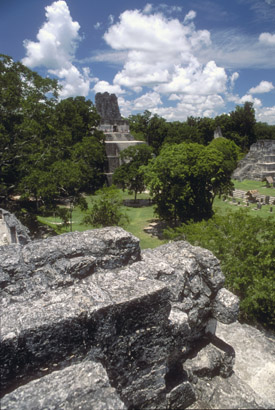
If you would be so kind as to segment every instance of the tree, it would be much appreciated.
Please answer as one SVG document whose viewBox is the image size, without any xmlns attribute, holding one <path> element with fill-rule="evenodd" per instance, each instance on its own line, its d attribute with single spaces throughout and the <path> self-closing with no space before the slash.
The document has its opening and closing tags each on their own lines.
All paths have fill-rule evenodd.
<svg viewBox="0 0 275 410">
<path fill-rule="evenodd" d="M 44 79 L 37 74 L 29 69 L 19 62 L 14 62 L 10 56 L 0 55 L 0 143 L 1 147 L 0 156 L 0 194 L 3 198 L 7 198 L 11 194 L 17 193 L 18 183 L 25 173 L 24 164 L 29 161 L 29 156 L 42 147 L 39 141 L 47 135 L 51 136 L 53 132 L 49 119 L 51 118 L 57 100 L 58 90 L 57 82 L 48 78 Z"/>
<path fill-rule="evenodd" d="M 257 140 L 267 139 L 271 139 L 275 140 L 275 125 L 269 125 L 266 123 L 261 122 L 257 122 L 255 125 L 255 132 Z"/>
<path fill-rule="evenodd" d="M 105 187 L 101 189 L 96 192 L 96 197 L 93 202 L 92 208 L 90 210 L 88 215 L 84 218 L 83 223 L 86 224 L 90 224 L 95 227 L 116 226 L 122 226 L 128 221 L 128 217 L 122 210 L 123 201 L 119 191 L 113 184 L 111 187 Z"/>
<path fill-rule="evenodd" d="M 248 150 L 251 145 L 256 142 L 255 125 L 256 125 L 255 112 L 253 107 L 253 103 L 249 102 L 245 102 L 243 107 L 237 106 L 235 110 L 230 113 L 232 124 L 233 131 L 237 133 L 243 138 L 242 145 L 242 149 Z"/>
<path fill-rule="evenodd" d="M 228 140 L 224 138 L 218 138 L 212 140 L 210 144 L 207 146 L 206 150 L 211 150 L 216 149 L 222 156 L 222 164 L 215 176 L 211 180 L 211 184 L 209 187 L 212 193 L 212 203 L 216 195 L 228 194 L 235 188 L 231 180 L 231 176 L 237 165 L 238 160 L 241 154 L 239 147 L 232 141 Z"/>
<path fill-rule="evenodd" d="M 168 127 L 166 120 L 156 114 L 152 115 L 150 111 L 146 110 L 143 114 L 131 115 L 128 119 L 130 126 L 130 130 L 136 138 L 142 140 L 147 141 L 148 145 L 152 147 L 155 154 L 159 154 L 158 153 L 167 135 Z"/>
<path fill-rule="evenodd" d="M 130 129 L 131 132 L 137 140 L 142 140 L 146 141 L 147 129 L 151 115 L 152 115 L 150 111 L 146 110 L 145 110 L 143 114 L 130 115 L 128 118 Z"/>
<path fill-rule="evenodd" d="M 169 220 L 174 222 L 178 221 L 197 220 L 211 217 L 213 212 L 212 209 L 213 198 L 215 194 L 212 190 L 214 185 L 217 187 L 228 178 L 223 169 L 223 164 L 224 156 L 220 151 L 213 147 L 205 147 L 202 145 L 194 143 L 180 143 L 182 144 L 165 145 L 162 149 L 159 156 L 150 162 L 146 167 L 142 167 L 145 174 L 145 180 L 155 203 L 155 210 L 161 219 Z M 218 180 L 213 180 L 219 175 Z"/>
<path fill-rule="evenodd" d="M 0 140 L 1 144 L 0 161 L 0 196 L 6 200 L 11 194 L 18 194 L 23 198 L 35 197 L 37 205 L 41 202 L 48 206 L 55 204 L 54 200 L 58 197 L 79 197 L 82 190 L 93 192 L 103 184 L 104 179 L 103 170 L 105 158 L 104 139 L 103 133 L 97 130 L 100 119 L 91 101 L 83 97 L 69 98 L 58 102 L 57 98 L 59 89 L 56 81 L 43 78 L 20 63 L 13 61 L 11 57 L 1 55 L 0 60 Z"/>
<path fill-rule="evenodd" d="M 258 216 L 250 216 L 246 210 L 240 210 L 215 216 L 207 221 L 186 224 L 174 229 L 170 229 L 165 232 L 166 239 L 186 239 L 191 243 L 211 250 L 220 261 L 222 270 L 226 278 L 226 286 L 240 297 L 241 319 L 254 322 L 256 321 L 275 329 L 275 250 L 274 246 L 275 238 L 274 218 L 264 219 Z"/>
<path fill-rule="evenodd" d="M 138 193 L 142 193 L 146 188 L 144 180 L 144 176 L 140 168 L 143 165 L 147 165 L 149 161 L 152 157 L 152 148 L 145 144 L 141 144 L 134 146 L 130 147 L 122 151 L 120 155 L 121 159 L 124 163 L 114 171 L 113 180 L 114 184 L 121 186 L 123 190 L 128 189 L 130 195 L 134 192 L 135 201 Z"/>
</svg>

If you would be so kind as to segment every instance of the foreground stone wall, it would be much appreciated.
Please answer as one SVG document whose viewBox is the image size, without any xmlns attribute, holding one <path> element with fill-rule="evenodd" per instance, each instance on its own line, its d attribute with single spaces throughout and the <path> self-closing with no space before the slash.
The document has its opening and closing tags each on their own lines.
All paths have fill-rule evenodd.
<svg viewBox="0 0 275 410">
<path fill-rule="evenodd" d="M 44 240 L 30 243 L 24 246 L 16 244 L 0 247 L 0 280 L 3 304 L 1 323 L 1 409 L 43 409 L 47 408 L 86 409 L 140 409 L 144 408 L 169 409 L 198 408 L 195 403 L 206 403 L 209 392 L 215 389 L 216 395 L 209 408 L 218 408 L 228 387 L 232 390 L 235 408 L 272 408 L 268 401 L 263 399 L 237 376 L 233 374 L 235 355 L 234 349 L 215 334 L 217 323 L 230 324 L 236 320 L 238 313 L 238 298 L 223 288 L 224 278 L 217 259 L 207 250 L 192 246 L 184 241 L 167 244 L 155 249 L 141 252 L 138 239 L 120 228 L 105 228 L 81 233 L 75 232 Z"/>
</svg>

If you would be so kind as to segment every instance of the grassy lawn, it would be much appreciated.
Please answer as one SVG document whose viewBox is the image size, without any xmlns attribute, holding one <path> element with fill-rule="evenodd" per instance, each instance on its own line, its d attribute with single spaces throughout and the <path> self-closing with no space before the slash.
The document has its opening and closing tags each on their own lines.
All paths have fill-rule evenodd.
<svg viewBox="0 0 275 410">
<path fill-rule="evenodd" d="M 143 229 L 148 226 L 150 222 L 156 218 L 154 215 L 153 206 L 146 207 L 137 208 L 129 207 L 123 207 L 123 209 L 127 214 L 130 222 L 122 227 L 140 239 L 140 245 L 141 249 L 152 248 L 159 246 L 168 241 L 160 240 L 144 232 Z M 58 217 L 53 215 L 49 217 L 38 216 L 39 221 L 50 226 L 58 233 L 62 233 L 69 232 L 71 229 L 70 225 L 66 227 L 62 226 L 62 220 Z M 78 207 L 74 207 L 72 214 L 72 231 L 83 231 L 95 228 L 91 225 L 83 225 L 82 222 L 84 214 Z M 133 195 L 128 195 L 125 191 L 122 195 L 123 199 L 133 199 Z M 138 195 L 138 199 L 148 199 L 149 195 L 145 193 Z M 91 207 L 92 201 L 92 196 L 86 197 L 89 207 Z"/>
<path fill-rule="evenodd" d="M 240 208 L 244 208 L 249 210 L 250 215 L 255 216 L 259 216 L 263 218 L 273 217 L 275 222 L 275 206 L 271 207 L 273 208 L 273 212 L 270 212 L 270 205 L 262 205 L 262 207 L 259 211 L 254 209 L 257 208 L 257 204 L 249 204 L 249 206 L 245 206 L 247 205 L 241 200 L 240 205 L 236 204 L 238 203 L 234 204 L 229 200 L 225 201 L 221 200 L 223 199 L 215 198 L 213 208 L 215 213 L 217 213 L 221 214 L 226 212 L 227 211 L 231 210 L 232 211 L 236 211 L 240 209 Z"/>
<path fill-rule="evenodd" d="M 149 206 L 138 208 L 128 207 L 123 207 L 129 218 L 129 222 L 123 228 L 140 239 L 140 245 L 142 249 L 149 248 L 154 248 L 168 241 L 161 240 L 146 233 L 142 230 L 152 221 L 157 217 L 154 214 L 153 206 Z M 251 215 L 259 216 L 265 218 L 271 216 L 275 219 L 275 206 L 273 206 L 273 212 L 270 212 L 270 205 L 263 205 L 261 210 L 255 210 L 256 206 L 255 204 L 250 204 L 247 208 L 241 200 L 241 205 L 233 204 L 230 200 L 224 201 L 222 199 L 216 198 L 213 206 L 215 213 L 224 213 L 228 210 L 236 211 L 242 207 L 249 209 Z M 261 182 L 253 181 L 234 181 L 235 187 L 242 190 L 256 189 L 260 192 L 270 195 L 275 194 L 275 188 L 271 189 L 265 188 Z M 83 225 L 82 221 L 85 214 L 77 207 L 73 209 L 72 218 L 72 231 L 83 231 L 95 228 L 91 225 Z M 60 218 L 59 218 L 54 215 L 50 217 L 38 217 L 39 221 L 50 226 L 58 233 L 70 232 L 71 228 L 70 226 L 64 227 Z M 133 199 L 133 195 L 128 195 L 125 191 L 122 195 L 123 199 Z M 148 199 L 149 195 L 145 193 L 138 195 L 138 199 Z M 89 207 L 91 207 L 92 201 L 92 196 L 87 196 L 87 200 Z"/>
<path fill-rule="evenodd" d="M 258 190 L 260 194 L 272 196 L 275 196 L 275 188 L 266 188 L 266 183 L 264 183 L 260 181 L 244 180 L 242 181 L 233 180 L 233 181 L 235 188 L 236 189 L 245 190 L 243 191 L 254 190 Z"/>
</svg>

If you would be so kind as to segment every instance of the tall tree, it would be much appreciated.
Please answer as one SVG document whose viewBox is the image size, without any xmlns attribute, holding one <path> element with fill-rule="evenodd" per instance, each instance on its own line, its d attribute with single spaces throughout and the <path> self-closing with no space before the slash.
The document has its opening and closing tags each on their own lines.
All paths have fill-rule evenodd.
<svg viewBox="0 0 275 410">
<path fill-rule="evenodd" d="M 4 55 L 0 55 L 0 142 L 1 146 L 0 157 L 0 195 L 5 198 L 10 194 L 15 193 L 18 183 L 25 172 L 23 164 L 28 160 L 29 154 L 37 150 L 40 145 L 40 141 L 46 135 L 54 133 L 49 120 L 51 118 L 57 99 L 58 89 L 57 82 L 48 78 L 42 78 L 36 73 L 30 70 L 19 62 L 14 62 L 12 58 Z"/>
<path fill-rule="evenodd" d="M 206 147 L 202 145 L 194 143 L 180 143 L 182 144 L 165 145 L 162 149 L 159 156 L 150 162 L 147 167 L 143 167 L 148 188 L 155 204 L 155 209 L 160 218 L 167 220 L 174 221 L 200 220 L 211 217 L 213 213 L 212 209 L 213 199 L 216 193 L 222 185 L 226 185 L 230 177 L 226 171 L 224 160 L 225 156 L 220 149 L 210 146 Z"/>
<path fill-rule="evenodd" d="M 152 157 L 152 148 L 145 144 L 140 144 L 135 146 L 130 147 L 122 151 L 120 155 L 121 159 L 124 163 L 119 167 L 115 170 L 113 179 L 114 184 L 120 185 L 123 189 L 128 189 L 130 195 L 134 192 L 135 201 L 137 197 L 137 194 L 143 192 L 146 188 L 143 174 L 140 168 L 143 165 L 147 165 L 149 161 Z"/>
<path fill-rule="evenodd" d="M 249 148 L 252 143 L 256 142 L 255 126 L 256 122 L 255 115 L 255 111 L 253 107 L 253 103 L 249 102 L 245 102 L 243 106 L 244 107 L 238 106 L 236 108 L 234 112 L 233 110 L 230 114 L 232 120 L 233 126 L 234 131 L 238 132 L 242 137 L 247 137 L 248 146 L 242 148 Z"/>
</svg>

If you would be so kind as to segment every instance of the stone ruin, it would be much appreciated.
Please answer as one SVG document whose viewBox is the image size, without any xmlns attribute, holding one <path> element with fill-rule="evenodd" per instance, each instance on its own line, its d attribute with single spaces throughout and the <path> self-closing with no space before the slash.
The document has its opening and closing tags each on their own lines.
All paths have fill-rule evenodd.
<svg viewBox="0 0 275 410">
<path fill-rule="evenodd" d="M 261 140 L 251 145 L 250 149 L 247 155 L 239 162 L 238 166 L 232 175 L 232 179 L 241 180 L 246 179 L 262 181 L 266 178 L 271 177 L 275 182 L 275 140 Z"/>
<path fill-rule="evenodd" d="M 21 223 L 14 215 L 4 209 L 0 208 L 0 246 L 7 244 L 18 243 L 23 245 L 31 241 L 28 230 L 25 226 L 24 227 Z"/>
<path fill-rule="evenodd" d="M 112 176 L 116 168 L 121 165 L 120 152 L 126 148 L 139 144 L 144 143 L 144 141 L 136 141 L 130 133 L 129 125 L 127 121 L 121 117 L 121 116 L 116 95 L 107 93 L 97 93 L 95 97 L 95 106 L 101 118 L 99 129 L 105 134 L 105 142 L 107 158 L 106 171 L 108 182 L 111 186 L 112 180 Z"/>
<path fill-rule="evenodd" d="M 273 385 L 275 374 L 275 342 L 251 327 L 236 322 L 238 314 L 238 298 L 224 288 L 224 278 L 218 261 L 211 252 L 182 241 L 167 244 L 155 249 L 140 250 L 138 239 L 121 228 L 114 227 L 82 232 L 74 232 L 22 245 L 13 244 L 0 247 L 0 281 L 2 296 L 1 342 L 1 410 L 87 409 L 129 409 L 274 408 L 275 400 Z"/>
</svg>

